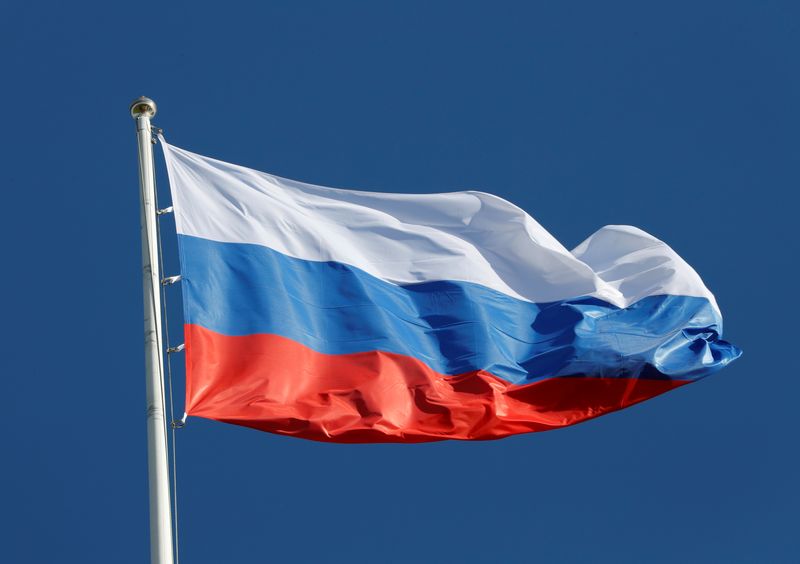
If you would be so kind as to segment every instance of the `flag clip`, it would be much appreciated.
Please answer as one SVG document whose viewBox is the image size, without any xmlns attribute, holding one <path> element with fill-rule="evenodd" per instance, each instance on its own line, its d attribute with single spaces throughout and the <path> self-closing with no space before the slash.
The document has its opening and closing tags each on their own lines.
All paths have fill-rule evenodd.
<svg viewBox="0 0 800 564">
<path fill-rule="evenodd" d="M 163 134 L 163 130 L 161 128 L 154 126 L 151 125 L 150 130 L 151 128 L 151 143 L 154 145 L 158 143 L 158 135 L 162 135 Z"/>
<path fill-rule="evenodd" d="M 174 347 L 167 348 L 167 352 L 168 354 L 177 353 L 183 351 L 185 347 L 185 344 L 181 344 Z"/>
<path fill-rule="evenodd" d="M 186 423 L 187 415 L 188 414 L 184 412 L 183 416 L 179 419 L 173 420 L 171 423 L 171 428 L 174 429 L 179 429 L 184 427 Z"/>
<path fill-rule="evenodd" d="M 182 276 L 180 275 L 176 275 L 174 276 L 166 277 L 161 280 L 161 284 L 164 286 L 169 285 L 171 285 L 181 280 Z"/>
<path fill-rule="evenodd" d="M 162 209 L 158 209 L 155 214 L 159 216 L 165 214 L 172 213 L 173 211 L 173 205 Z"/>
</svg>

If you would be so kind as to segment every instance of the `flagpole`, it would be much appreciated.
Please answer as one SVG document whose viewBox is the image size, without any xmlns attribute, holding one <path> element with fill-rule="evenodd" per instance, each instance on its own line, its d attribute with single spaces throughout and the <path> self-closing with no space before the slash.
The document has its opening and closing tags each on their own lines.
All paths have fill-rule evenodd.
<svg viewBox="0 0 800 564">
<path fill-rule="evenodd" d="M 167 453 L 167 435 L 164 404 L 163 351 L 161 326 L 160 279 L 157 239 L 154 168 L 150 119 L 156 112 L 155 101 L 141 96 L 130 105 L 130 112 L 136 123 L 139 162 L 141 231 L 142 241 L 142 265 L 144 300 L 144 335 L 146 386 L 146 410 L 148 457 L 150 534 L 151 564 L 173 564 L 173 547 L 170 501 L 169 471 Z"/>
</svg>

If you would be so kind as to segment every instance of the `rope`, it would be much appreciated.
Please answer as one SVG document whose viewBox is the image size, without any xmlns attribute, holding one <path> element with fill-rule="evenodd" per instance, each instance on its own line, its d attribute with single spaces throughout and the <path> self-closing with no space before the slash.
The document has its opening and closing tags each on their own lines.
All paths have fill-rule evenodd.
<svg viewBox="0 0 800 564">
<path fill-rule="evenodd" d="M 159 378 L 160 382 L 160 391 L 162 403 L 162 406 L 165 405 L 163 374 L 164 354 L 164 350 L 159 350 L 159 371 L 162 376 Z M 155 305 L 155 293 L 152 284 L 147 284 L 150 292 L 150 302 L 152 309 L 151 314 L 154 320 L 157 318 L 157 311 Z M 155 224 L 157 239 L 159 243 L 159 256 L 160 254 L 160 234 L 158 222 L 157 220 Z M 169 453 L 168 442 L 166 436 L 166 423 L 163 422 L 165 433 L 164 432 L 165 450 Z M 140 197 L 145 201 L 144 185 L 142 185 Z M 155 179 L 155 172 L 153 171 L 154 192 L 156 192 Z M 159 257 L 159 263 L 163 266 L 160 256 Z M 157 200 L 157 193 L 154 194 Z M 154 203 L 157 208 L 157 202 Z M 162 288 L 162 296 L 163 294 L 163 286 Z"/>
<path fill-rule="evenodd" d="M 161 288 L 165 341 L 167 353 L 166 360 L 169 399 L 171 438 L 171 445 L 172 479 L 172 493 L 175 563 L 179 564 L 180 560 L 179 553 L 179 527 L 177 495 L 177 464 L 176 431 L 179 427 L 174 424 L 175 420 L 174 413 L 173 382 L 171 366 L 171 353 L 174 349 L 170 345 L 170 341 L 168 307 L 166 285 L 162 283 Z M 160 215 L 157 212 L 156 227 L 160 273 L 164 274 L 164 265 L 160 221 Z M 158 189 L 154 173 L 155 206 L 158 211 Z M 182 351 L 183 345 L 174 348 Z M 164 390 L 162 386 L 162 401 L 163 401 Z"/>
</svg>

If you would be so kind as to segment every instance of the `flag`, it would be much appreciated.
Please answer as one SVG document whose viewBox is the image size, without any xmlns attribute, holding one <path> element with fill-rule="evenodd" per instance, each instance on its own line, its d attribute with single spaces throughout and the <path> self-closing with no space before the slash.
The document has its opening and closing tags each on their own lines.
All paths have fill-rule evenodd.
<svg viewBox="0 0 800 564">
<path fill-rule="evenodd" d="M 560 428 L 635 404 L 709 375 L 738 357 L 741 351 L 721 338 L 722 320 L 717 303 L 696 272 L 666 244 L 633 226 L 605 226 L 570 252 L 523 210 L 494 195 L 473 191 L 432 194 L 392 194 L 328 188 L 293 181 L 195 154 L 167 144 L 162 136 L 179 240 L 185 318 L 186 412 L 192 415 L 286 435 L 331 442 L 420 442 L 447 439 L 494 439 L 514 434 Z"/>
</svg>

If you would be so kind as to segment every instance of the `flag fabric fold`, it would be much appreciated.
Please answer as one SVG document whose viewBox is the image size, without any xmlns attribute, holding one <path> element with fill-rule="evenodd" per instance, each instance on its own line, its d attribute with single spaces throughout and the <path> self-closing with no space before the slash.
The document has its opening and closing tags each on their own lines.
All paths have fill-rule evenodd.
<svg viewBox="0 0 800 564">
<path fill-rule="evenodd" d="M 711 374 L 741 355 L 737 348 L 721 339 L 722 320 L 718 304 L 695 271 L 666 244 L 633 226 L 606 226 L 570 252 L 523 210 L 496 196 L 474 191 L 419 195 L 378 193 L 327 188 L 297 182 L 205 157 L 168 145 L 162 136 L 179 240 L 184 301 L 188 414 L 288 435 L 333 442 L 420 442 L 447 439 L 491 439 L 566 426 L 632 405 Z"/>
</svg>

